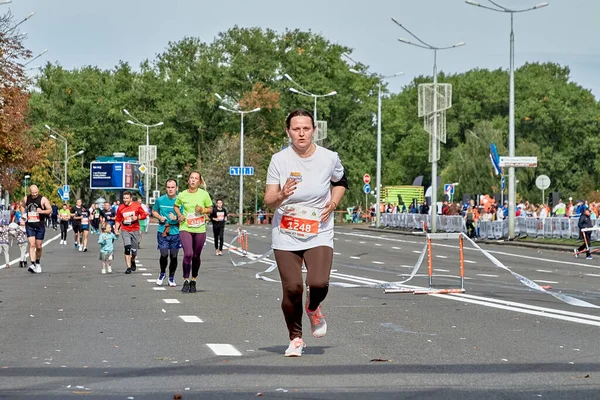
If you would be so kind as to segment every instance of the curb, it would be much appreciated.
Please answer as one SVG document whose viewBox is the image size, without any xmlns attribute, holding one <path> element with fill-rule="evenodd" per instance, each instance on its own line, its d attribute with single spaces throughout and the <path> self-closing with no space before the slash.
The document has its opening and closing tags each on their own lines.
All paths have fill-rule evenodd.
<svg viewBox="0 0 600 400">
<path fill-rule="evenodd" d="M 532 243 L 516 241 L 502 240 L 477 240 L 477 243 L 486 244 L 505 246 L 511 246 L 528 248 L 561 251 L 567 251 L 572 253 L 574 247 L 569 245 L 558 245 L 538 243 Z M 417 236 L 424 236 L 424 232 L 418 231 L 408 231 L 376 228 L 372 227 L 352 227 L 353 230 L 368 231 L 372 232 L 387 233 L 414 237 Z"/>
</svg>

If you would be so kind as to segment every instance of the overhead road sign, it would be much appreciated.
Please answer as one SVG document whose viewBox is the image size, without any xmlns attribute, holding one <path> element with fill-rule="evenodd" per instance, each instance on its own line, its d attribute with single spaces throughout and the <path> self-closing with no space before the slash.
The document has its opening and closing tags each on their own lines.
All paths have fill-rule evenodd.
<svg viewBox="0 0 600 400">
<path fill-rule="evenodd" d="M 537 167 L 537 157 L 516 157 L 500 156 L 500 167 Z"/>
</svg>

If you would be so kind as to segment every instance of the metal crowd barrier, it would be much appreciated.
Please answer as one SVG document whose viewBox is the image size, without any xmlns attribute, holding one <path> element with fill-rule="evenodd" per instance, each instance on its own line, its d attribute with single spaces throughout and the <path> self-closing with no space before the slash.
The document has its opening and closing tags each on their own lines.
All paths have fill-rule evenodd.
<svg viewBox="0 0 600 400">
<path fill-rule="evenodd" d="M 515 235 L 520 236 L 527 236 L 537 238 L 570 238 L 575 239 L 579 238 L 578 218 L 556 217 L 541 218 L 523 217 L 517 217 L 515 223 Z M 381 213 L 381 225 L 390 227 L 419 230 L 423 230 L 423 222 L 430 226 L 430 216 L 418 214 L 397 214 Z M 490 221 L 478 220 L 477 225 L 479 237 L 489 239 L 500 239 L 508 236 L 508 220 Z M 438 227 L 441 231 L 452 232 L 466 232 L 463 216 L 437 216 Z M 592 241 L 600 241 L 600 231 L 592 231 Z M 594 226 L 600 227 L 600 219 L 595 219 Z"/>
</svg>

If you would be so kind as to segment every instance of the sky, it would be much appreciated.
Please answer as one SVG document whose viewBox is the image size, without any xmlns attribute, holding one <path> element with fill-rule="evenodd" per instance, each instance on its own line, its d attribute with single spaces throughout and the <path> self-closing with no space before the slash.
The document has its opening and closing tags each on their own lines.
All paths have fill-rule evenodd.
<svg viewBox="0 0 600 400">
<path fill-rule="evenodd" d="M 389 81 L 389 91 L 398 92 L 417 75 L 432 75 L 433 53 L 401 43 L 396 39 L 409 36 L 391 21 L 392 16 L 425 41 L 440 47 L 466 41 L 466 46 L 438 53 L 438 69 L 447 73 L 460 73 L 474 68 L 509 69 L 509 51 L 510 16 L 471 6 L 460 0 L 309 0 L 297 1 L 275 0 L 225 0 L 221 1 L 187 0 L 13 0 L 11 4 L 0 6 L 0 13 L 10 8 L 18 21 L 34 10 L 37 14 L 19 27 L 29 35 L 25 45 L 36 54 L 47 48 L 49 52 L 30 65 L 34 66 L 56 61 L 68 69 L 91 65 L 110 70 L 122 59 L 136 68 L 142 60 L 153 58 L 164 50 L 169 43 L 190 35 L 211 43 L 218 34 L 234 26 L 270 28 L 281 33 L 285 28 L 307 30 L 321 34 L 330 41 L 353 48 L 353 58 L 367 65 L 372 72 L 388 75 L 401 71 L 405 74 Z M 549 0 L 549 7 L 515 15 L 515 67 L 528 62 L 553 62 L 569 66 L 572 80 L 600 97 L 600 0 Z M 507 7 L 526 8 L 535 5 L 540 0 L 496 0 Z"/>
</svg>

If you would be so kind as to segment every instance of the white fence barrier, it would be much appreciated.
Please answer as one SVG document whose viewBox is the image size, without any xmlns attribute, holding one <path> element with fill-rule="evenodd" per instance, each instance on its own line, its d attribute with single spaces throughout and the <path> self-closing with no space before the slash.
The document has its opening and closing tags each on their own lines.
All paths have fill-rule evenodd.
<svg viewBox="0 0 600 400">
<path fill-rule="evenodd" d="M 515 223 L 515 235 L 520 236 L 525 236 L 541 238 L 570 238 L 575 239 L 579 238 L 578 218 L 555 217 L 543 218 L 517 217 Z M 419 214 L 397 214 L 381 213 L 381 224 L 388 227 L 422 230 L 424 222 L 430 227 L 430 216 Z M 508 236 L 508 220 L 494 221 L 483 221 L 479 220 L 476 225 L 479 237 L 490 239 L 500 239 Z M 437 216 L 437 226 L 441 231 L 452 232 L 467 232 L 463 216 Z M 592 240 L 596 241 L 600 240 L 600 231 L 592 231 Z M 594 221 L 594 226 L 600 227 L 600 218 Z"/>
</svg>

